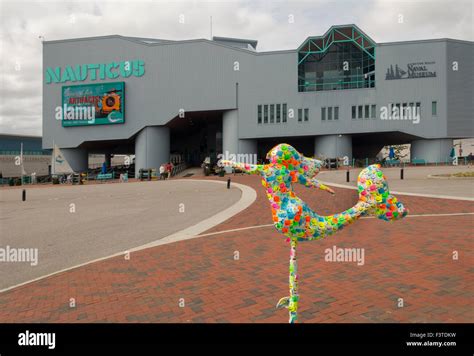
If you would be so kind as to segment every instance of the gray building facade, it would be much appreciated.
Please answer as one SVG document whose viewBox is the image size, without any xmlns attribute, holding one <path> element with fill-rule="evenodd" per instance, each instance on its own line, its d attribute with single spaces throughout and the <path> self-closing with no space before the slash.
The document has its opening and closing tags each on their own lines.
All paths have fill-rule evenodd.
<svg viewBox="0 0 474 356">
<path fill-rule="evenodd" d="M 277 143 L 288 142 L 308 156 L 357 158 L 374 157 L 384 145 L 411 143 L 411 157 L 431 162 L 445 161 L 449 156 L 453 139 L 473 137 L 474 42 L 445 39 L 385 43 L 376 43 L 356 25 L 332 26 L 324 35 L 307 38 L 296 50 L 257 52 L 257 41 L 216 37 L 211 40 L 203 39 L 180 41 L 111 36 L 43 42 L 43 149 L 50 149 L 55 144 L 59 146 L 74 170 L 86 170 L 88 153 L 136 154 L 136 168 L 155 168 L 168 161 L 171 153 L 181 154 L 190 164 L 199 164 L 205 156 L 227 152 L 232 154 L 251 153 L 263 158 L 267 150 Z M 81 106 L 94 105 L 105 119 L 82 121 L 65 119 L 68 104 Z M 118 110 L 123 120 L 117 120 L 105 108 L 107 97 L 119 91 L 121 96 Z M 74 91 L 79 84 L 84 90 Z M 118 85 L 110 90 L 110 83 Z"/>
</svg>

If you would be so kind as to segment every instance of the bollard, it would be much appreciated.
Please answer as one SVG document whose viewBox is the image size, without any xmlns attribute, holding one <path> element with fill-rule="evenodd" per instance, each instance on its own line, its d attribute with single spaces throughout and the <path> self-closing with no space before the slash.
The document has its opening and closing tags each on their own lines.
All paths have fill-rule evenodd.
<svg viewBox="0 0 474 356">
<path fill-rule="evenodd" d="M 22 191 L 22 201 L 26 201 L 26 191 L 24 188 Z"/>
<path fill-rule="evenodd" d="M 231 180 L 232 179 L 228 178 L 227 183 L 227 189 L 230 189 L 230 186 Z"/>
<path fill-rule="evenodd" d="M 400 179 L 403 180 L 404 178 L 404 170 L 405 169 L 401 168 L 400 175 Z"/>
<path fill-rule="evenodd" d="M 346 182 L 350 182 L 350 172 L 348 169 L 346 172 Z"/>
</svg>

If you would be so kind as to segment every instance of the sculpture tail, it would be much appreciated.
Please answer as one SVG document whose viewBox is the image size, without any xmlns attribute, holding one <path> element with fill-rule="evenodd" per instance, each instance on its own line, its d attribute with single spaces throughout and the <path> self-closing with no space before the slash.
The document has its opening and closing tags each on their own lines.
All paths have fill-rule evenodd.
<svg viewBox="0 0 474 356">
<path fill-rule="evenodd" d="M 376 216 L 380 219 L 388 221 L 398 220 L 404 217 L 408 214 L 408 210 L 404 206 L 396 197 L 390 194 L 386 178 L 380 168 L 380 164 L 374 164 L 361 171 L 358 178 L 358 183 L 359 201 L 370 204 L 367 213 Z"/>
</svg>

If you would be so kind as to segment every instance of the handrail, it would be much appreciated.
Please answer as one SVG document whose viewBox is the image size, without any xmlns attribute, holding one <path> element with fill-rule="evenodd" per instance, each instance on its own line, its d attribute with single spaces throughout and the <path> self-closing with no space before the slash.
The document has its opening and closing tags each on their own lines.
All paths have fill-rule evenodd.
<svg viewBox="0 0 474 356">
<path fill-rule="evenodd" d="M 186 169 L 187 167 L 186 163 L 184 162 L 181 163 L 174 166 L 173 167 L 171 176 L 174 176 L 180 173 Z"/>
<path fill-rule="evenodd" d="M 40 155 L 51 156 L 51 152 L 48 150 L 35 150 L 33 151 L 23 151 L 23 155 Z M 18 150 L 0 150 L 0 155 L 20 155 L 22 151 Z"/>
</svg>

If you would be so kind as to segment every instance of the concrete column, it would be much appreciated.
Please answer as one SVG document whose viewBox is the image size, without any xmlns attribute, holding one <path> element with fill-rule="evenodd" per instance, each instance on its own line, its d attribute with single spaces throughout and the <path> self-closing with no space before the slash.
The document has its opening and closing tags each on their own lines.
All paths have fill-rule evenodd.
<svg viewBox="0 0 474 356">
<path fill-rule="evenodd" d="M 237 154 L 239 149 L 238 130 L 238 110 L 230 110 L 232 111 L 227 111 L 223 113 L 222 122 L 223 150 L 224 155 L 227 150 L 229 154 Z"/>
<path fill-rule="evenodd" d="M 257 164 L 257 140 L 253 139 L 239 139 L 239 149 L 236 160 L 245 163 L 253 164 Z"/>
<path fill-rule="evenodd" d="M 252 154 L 257 154 L 257 140 L 253 139 L 239 139 L 239 152 L 237 153 Z"/>
<path fill-rule="evenodd" d="M 325 136 L 319 136 L 315 137 L 315 156 L 329 158 L 343 157 L 347 156 L 352 161 L 352 137 L 349 135 L 327 135 Z"/>
<path fill-rule="evenodd" d="M 87 150 L 80 148 L 61 148 L 61 152 L 73 171 L 76 172 L 83 172 L 87 171 L 88 167 L 88 154 Z"/>
<path fill-rule="evenodd" d="M 424 159 L 428 163 L 446 162 L 446 159 L 450 160 L 450 154 L 452 149 L 453 143 L 453 139 L 423 139 L 419 140 L 411 141 L 410 155 L 411 159 Z"/>
<path fill-rule="evenodd" d="M 161 164 L 169 162 L 170 156 L 170 132 L 168 127 L 160 126 L 151 126 L 145 128 L 141 131 L 138 134 L 135 141 L 135 171 L 136 177 L 138 177 L 139 169 L 144 168 L 155 168 L 158 170 Z"/>
<path fill-rule="evenodd" d="M 236 155 L 239 149 L 238 128 L 238 110 L 231 110 L 223 113 L 222 120 L 222 147 L 223 151 L 222 153 L 224 156 L 232 154 Z M 229 174 L 232 170 L 232 167 L 225 167 L 225 171 Z"/>
</svg>

